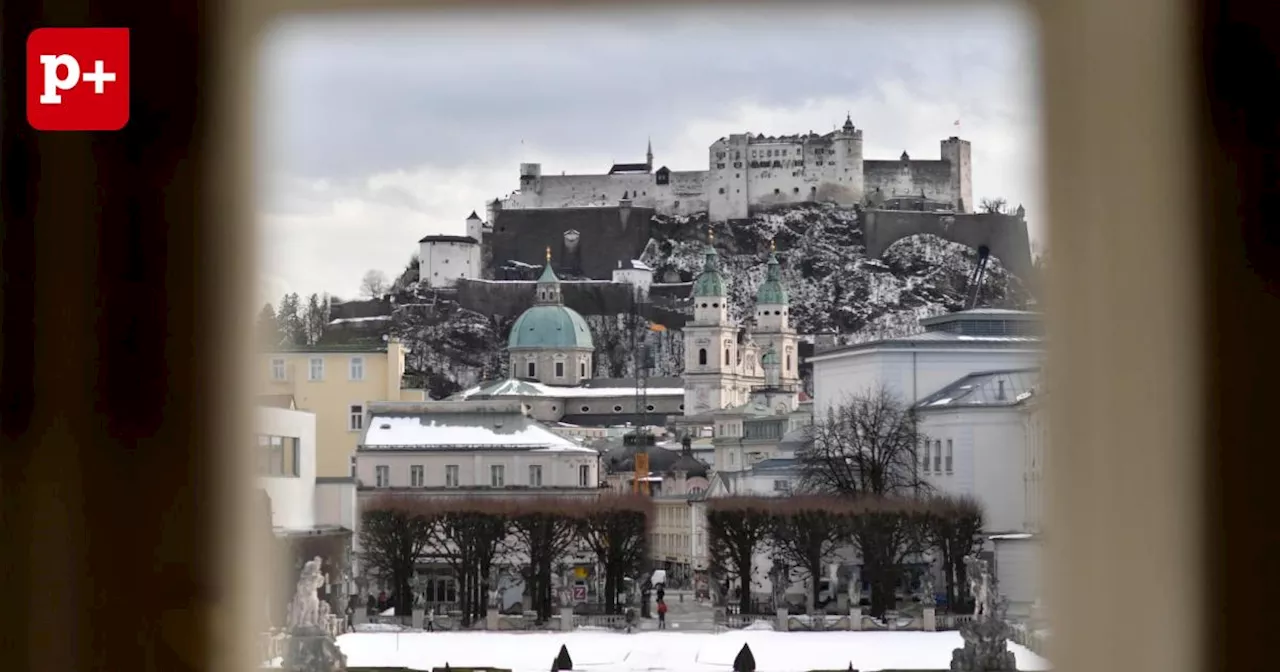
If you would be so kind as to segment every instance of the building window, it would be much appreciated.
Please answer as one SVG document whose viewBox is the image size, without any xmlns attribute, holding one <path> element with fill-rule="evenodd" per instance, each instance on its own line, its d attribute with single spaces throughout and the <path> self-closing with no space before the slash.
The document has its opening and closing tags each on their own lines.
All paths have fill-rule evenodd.
<svg viewBox="0 0 1280 672">
<path fill-rule="evenodd" d="M 273 358 L 271 361 L 271 379 L 274 381 L 282 381 L 286 380 L 286 373 L 285 358 Z"/>
<path fill-rule="evenodd" d="M 582 487 L 590 487 L 590 472 L 589 465 L 579 465 L 579 485 Z"/>
<path fill-rule="evenodd" d="M 558 378 L 563 378 L 565 374 L 564 373 L 564 362 L 555 362 L 555 376 Z"/>
<path fill-rule="evenodd" d="M 531 361 L 527 363 L 527 376 L 530 378 L 536 377 L 536 363 Z"/>
<path fill-rule="evenodd" d="M 720 189 L 719 187 L 718 193 L 722 195 L 725 193 L 725 190 L 722 186 Z M 721 164 L 720 167 L 723 168 L 723 164 Z"/>
<path fill-rule="evenodd" d="M 389 469 L 389 465 L 378 465 L 375 467 L 376 487 L 381 488 L 386 488 L 390 486 Z"/>
<path fill-rule="evenodd" d="M 309 359 L 309 380 L 314 381 L 319 381 L 323 380 L 324 374 L 324 359 L 317 357 Z"/>
<path fill-rule="evenodd" d="M 928 473 L 930 470 L 930 442 L 926 439 L 923 446 L 922 467 L 924 472 Z"/>
<path fill-rule="evenodd" d="M 543 483 L 542 478 L 542 465 L 529 465 L 529 481 L 528 485 L 532 487 L 541 487 Z"/>
<path fill-rule="evenodd" d="M 519 373 L 518 364 L 512 363 L 512 370 L 511 374 L 513 378 L 515 377 L 519 377 Z"/>
<path fill-rule="evenodd" d="M 491 487 L 504 487 L 505 481 L 505 470 L 503 465 L 491 465 Z"/>
<path fill-rule="evenodd" d="M 934 471 L 940 473 L 942 470 L 942 454 L 941 441 L 939 440 L 934 442 Z"/>
<path fill-rule="evenodd" d="M 590 407 L 585 405 L 580 407 L 580 411 L 583 413 L 587 413 L 590 412 Z"/>
<path fill-rule="evenodd" d="M 703 349 L 699 349 L 698 358 L 698 365 L 707 365 L 707 351 L 704 347 Z"/>
<path fill-rule="evenodd" d="M 412 465 L 410 468 L 410 487 L 424 487 L 424 469 L 422 465 Z"/>
<path fill-rule="evenodd" d="M 624 409 L 621 405 L 614 405 L 613 409 L 615 413 L 620 412 Z"/>
<path fill-rule="evenodd" d="M 459 487 L 459 465 L 446 465 L 445 470 L 445 483 L 446 487 Z"/>
<path fill-rule="evenodd" d="M 351 357 L 349 364 L 349 379 L 353 381 L 360 381 L 364 380 L 365 365 L 364 357 Z"/>
<path fill-rule="evenodd" d="M 349 406 L 349 431 L 361 431 L 363 428 L 364 413 L 362 405 L 354 404 Z"/>
<path fill-rule="evenodd" d="M 731 360 L 730 355 L 730 351 L 727 347 L 724 351 L 724 357 L 723 361 L 724 365 L 728 365 Z"/>
<path fill-rule="evenodd" d="M 946 443 L 945 464 L 945 469 L 947 473 L 952 473 L 953 469 L 953 443 L 952 439 L 947 439 Z"/>
</svg>

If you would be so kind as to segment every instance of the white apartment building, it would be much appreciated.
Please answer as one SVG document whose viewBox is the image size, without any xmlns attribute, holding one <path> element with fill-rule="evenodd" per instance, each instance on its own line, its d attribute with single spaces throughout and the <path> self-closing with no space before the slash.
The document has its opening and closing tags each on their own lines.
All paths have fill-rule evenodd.
<svg viewBox="0 0 1280 672">
<path fill-rule="evenodd" d="M 1034 398 L 1040 382 L 1040 370 L 1031 368 L 973 373 L 963 377 L 916 404 L 920 432 L 926 439 L 920 451 L 920 473 L 938 492 L 973 497 L 982 504 L 985 516 L 985 530 L 993 535 L 1031 531 L 1032 510 L 1038 511 L 1038 488 L 1033 492 L 1030 477 L 1028 420 L 1027 403 Z"/>
<path fill-rule="evenodd" d="M 909 337 L 881 340 L 820 350 L 808 360 L 813 364 L 814 417 L 821 420 L 829 409 L 842 403 L 851 396 L 864 394 L 882 386 L 901 397 L 904 403 L 913 404 L 967 375 L 983 371 L 1007 370 L 1040 366 L 1044 353 L 1042 330 L 1038 313 L 997 309 L 980 309 L 953 313 L 919 320 L 924 332 Z"/>
<path fill-rule="evenodd" d="M 519 402 L 485 401 L 442 401 L 438 402 L 376 402 L 370 404 L 364 433 L 356 452 L 356 478 L 362 499 L 384 492 L 419 493 L 425 496 L 557 494 L 595 496 L 599 486 L 598 452 L 561 436 L 529 416 Z"/>
</svg>

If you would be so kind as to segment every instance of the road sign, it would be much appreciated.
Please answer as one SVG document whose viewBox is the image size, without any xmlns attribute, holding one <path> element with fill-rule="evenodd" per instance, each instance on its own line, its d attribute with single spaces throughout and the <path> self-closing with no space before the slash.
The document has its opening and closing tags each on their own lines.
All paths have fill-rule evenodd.
<svg viewBox="0 0 1280 672">
<path fill-rule="evenodd" d="M 575 602 L 585 602 L 587 598 L 587 586 L 584 584 L 575 584 L 573 587 L 572 597 Z"/>
<path fill-rule="evenodd" d="M 588 568 L 580 566 L 573 569 L 575 577 L 579 579 L 583 579 L 587 578 L 588 572 Z"/>
</svg>

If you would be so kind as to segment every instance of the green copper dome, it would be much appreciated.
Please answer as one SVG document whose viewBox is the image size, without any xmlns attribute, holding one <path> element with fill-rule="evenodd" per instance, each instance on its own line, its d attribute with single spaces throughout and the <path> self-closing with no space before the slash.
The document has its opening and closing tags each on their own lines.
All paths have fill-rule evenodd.
<svg viewBox="0 0 1280 672">
<path fill-rule="evenodd" d="M 780 266 L 775 253 L 771 251 L 765 279 L 758 289 L 757 298 L 757 304 L 772 305 L 786 305 L 789 300 L 787 292 L 781 276 Z"/>
<path fill-rule="evenodd" d="M 724 281 L 719 269 L 717 252 L 712 244 L 708 244 L 705 253 L 704 269 L 697 277 L 694 284 L 694 297 L 721 297 L 726 295 Z"/>
<path fill-rule="evenodd" d="M 509 337 L 508 349 L 571 349 L 575 348 L 593 349 L 593 339 L 586 321 L 579 313 L 562 305 L 538 305 L 527 309 L 513 324 Z"/>
<path fill-rule="evenodd" d="M 519 316 L 511 328 L 508 341 L 508 350 L 529 349 L 593 349 L 593 339 L 587 323 L 581 314 L 563 305 L 560 282 L 552 270 L 550 262 L 550 252 L 548 249 L 548 262 L 537 284 L 535 291 L 535 304 Z"/>
</svg>

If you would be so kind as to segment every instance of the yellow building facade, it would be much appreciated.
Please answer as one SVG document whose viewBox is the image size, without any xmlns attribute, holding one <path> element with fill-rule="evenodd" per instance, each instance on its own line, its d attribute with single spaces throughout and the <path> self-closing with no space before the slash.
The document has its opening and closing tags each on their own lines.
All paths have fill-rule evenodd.
<svg viewBox="0 0 1280 672">
<path fill-rule="evenodd" d="M 316 450 L 317 478 L 350 477 L 355 449 L 362 435 L 368 404 L 375 401 L 425 401 L 425 390 L 402 389 L 406 350 L 400 341 L 393 339 L 380 344 L 300 346 L 296 348 L 283 348 L 260 354 L 258 365 L 259 395 L 292 395 L 297 409 L 313 413 L 316 418 Z"/>
</svg>

